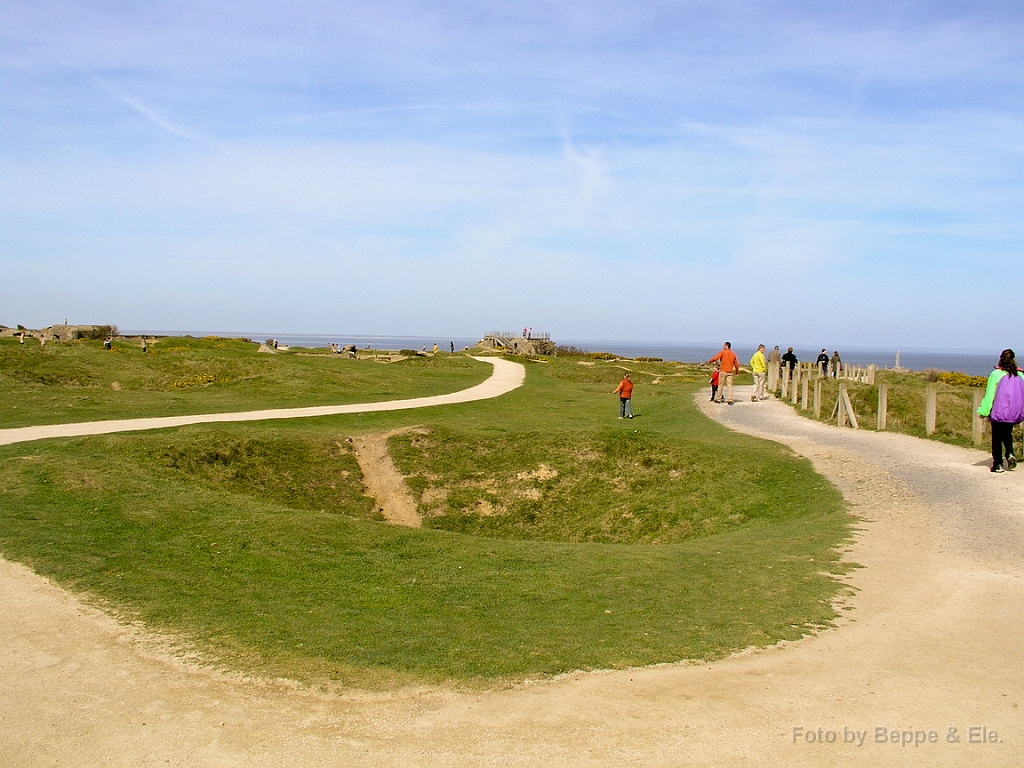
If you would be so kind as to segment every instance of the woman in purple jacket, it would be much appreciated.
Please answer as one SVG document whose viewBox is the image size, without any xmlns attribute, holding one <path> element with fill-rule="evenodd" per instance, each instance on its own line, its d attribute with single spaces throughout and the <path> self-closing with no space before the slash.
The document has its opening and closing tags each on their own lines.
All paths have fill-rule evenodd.
<svg viewBox="0 0 1024 768">
<path fill-rule="evenodd" d="M 991 426 L 993 463 L 991 471 L 997 473 L 1003 472 L 1003 453 L 1005 448 L 1006 464 L 1007 469 L 1013 470 L 1018 464 L 1013 452 L 1012 430 L 1014 425 L 1024 420 L 1024 373 L 1018 370 L 1013 349 L 1004 349 L 1000 356 L 998 366 L 989 376 L 985 396 L 978 410 L 978 414 L 989 419 Z"/>
</svg>

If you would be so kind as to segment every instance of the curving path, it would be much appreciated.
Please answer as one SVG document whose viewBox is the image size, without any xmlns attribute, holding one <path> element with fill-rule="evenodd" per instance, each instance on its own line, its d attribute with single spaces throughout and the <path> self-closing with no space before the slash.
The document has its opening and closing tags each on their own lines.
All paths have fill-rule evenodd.
<svg viewBox="0 0 1024 768">
<path fill-rule="evenodd" d="M 23 766 L 518 766 L 1017 766 L 1024 751 L 1024 524 L 1024 472 L 990 475 L 984 453 L 896 435 L 842 430 L 802 419 L 783 403 L 739 403 L 732 407 L 701 404 L 710 415 L 734 429 L 779 440 L 806 457 L 839 487 L 862 522 L 848 557 L 865 567 L 850 574 L 851 608 L 837 629 L 779 648 L 742 654 L 711 665 L 683 664 L 606 673 L 578 674 L 509 690 L 465 692 L 427 686 L 380 693 L 344 691 L 329 695 L 300 691 L 285 684 L 249 681 L 198 670 L 164 654 L 137 630 L 120 624 L 17 564 L 0 563 L 0 763 Z"/>
<path fill-rule="evenodd" d="M 300 418 L 411 409 L 440 405 L 461 403 L 498 397 L 521 386 L 525 379 L 525 369 L 522 364 L 500 358 L 486 357 L 473 357 L 478 361 L 490 363 L 494 368 L 491 376 L 479 385 L 453 393 L 418 398 L 370 403 L 260 410 L 254 411 L 101 421 L 13 428 L 0 430 L 0 445 L 59 437 L 73 437 L 176 427 L 201 423 L 234 422 Z"/>
</svg>

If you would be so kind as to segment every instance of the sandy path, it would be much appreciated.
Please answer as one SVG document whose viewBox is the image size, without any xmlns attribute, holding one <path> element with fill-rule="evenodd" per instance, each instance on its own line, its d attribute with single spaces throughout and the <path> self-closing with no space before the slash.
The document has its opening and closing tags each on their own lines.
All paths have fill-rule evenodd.
<svg viewBox="0 0 1024 768">
<path fill-rule="evenodd" d="M 837 484 L 866 522 L 850 557 L 865 566 L 847 580 L 857 591 L 842 627 L 782 648 L 742 655 L 711 665 L 675 665 L 614 673 L 578 674 L 511 690 L 471 693 L 422 688 L 385 693 L 320 696 L 279 685 L 243 681 L 196 671 L 141 646 L 129 631 L 19 566 L 0 562 L 0 635 L 4 651 L 0 659 L 0 762 L 14 765 L 209 766 L 641 766 L 1019 765 L 1024 746 L 1022 734 L 1024 581 L 1019 563 L 1024 552 L 1024 472 L 990 475 L 982 453 L 890 434 L 844 431 L 800 419 L 781 403 L 713 406 L 714 415 L 737 429 L 774 436 L 804 455 Z M 908 732 L 911 744 L 878 743 L 875 728 Z M 951 726 L 959 741 L 948 741 Z"/>
<path fill-rule="evenodd" d="M 422 522 L 418 510 L 418 505 L 403 476 L 395 465 L 389 453 L 388 442 L 390 437 L 410 432 L 426 432 L 422 428 L 404 427 L 381 433 L 364 434 L 350 438 L 354 454 L 361 471 L 366 492 L 375 499 L 381 513 L 387 522 L 408 527 L 422 527 Z"/>
<path fill-rule="evenodd" d="M 254 411 L 101 421 L 4 429 L 0 430 L 0 445 L 57 437 L 72 437 L 165 428 L 204 423 L 253 421 L 277 419 L 286 419 L 399 410 L 460 403 L 493 398 L 519 388 L 525 379 L 525 369 L 522 364 L 494 357 L 474 357 L 473 359 L 491 364 L 495 368 L 491 376 L 479 385 L 457 392 L 434 396 L 370 403 L 279 409 L 268 409 Z"/>
</svg>

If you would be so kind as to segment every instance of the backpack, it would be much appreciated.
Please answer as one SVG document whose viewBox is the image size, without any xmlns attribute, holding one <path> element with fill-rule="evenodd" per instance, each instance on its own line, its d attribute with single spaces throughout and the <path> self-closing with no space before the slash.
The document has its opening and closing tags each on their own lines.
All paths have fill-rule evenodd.
<svg viewBox="0 0 1024 768">
<path fill-rule="evenodd" d="M 990 417 L 992 421 L 1016 424 L 1024 421 L 1024 378 L 1019 375 L 1007 375 L 999 380 Z"/>
</svg>

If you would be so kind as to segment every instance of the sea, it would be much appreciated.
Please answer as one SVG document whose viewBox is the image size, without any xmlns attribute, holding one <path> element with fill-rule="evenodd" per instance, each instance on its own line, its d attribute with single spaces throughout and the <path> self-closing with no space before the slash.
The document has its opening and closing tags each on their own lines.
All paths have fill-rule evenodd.
<svg viewBox="0 0 1024 768">
<path fill-rule="evenodd" d="M 949 350 L 914 348 L 899 350 L 892 348 L 851 347 L 838 349 L 829 346 L 826 351 L 829 356 L 837 350 L 844 364 L 865 366 L 874 364 L 880 368 L 894 368 L 898 352 L 900 367 L 918 371 L 930 369 L 986 376 L 993 370 L 1001 350 Z M 190 335 L 199 337 L 207 335 L 248 338 L 258 342 L 273 338 L 280 344 L 298 347 L 325 347 L 333 343 L 345 346 L 354 344 L 361 349 L 369 348 L 393 350 L 408 349 L 430 351 L 435 343 L 444 351 L 455 350 L 460 351 L 476 344 L 481 339 L 467 337 L 322 334 L 318 335 L 235 332 L 159 331 L 121 331 L 126 335 L 146 334 L 159 336 Z M 706 361 L 721 349 L 721 343 L 628 341 L 556 339 L 557 344 L 574 347 L 589 352 L 608 352 L 631 358 L 651 357 L 672 361 L 696 363 Z M 794 346 L 794 353 L 801 362 L 814 361 L 822 347 Z M 744 363 L 756 350 L 756 344 L 733 343 L 733 349 Z M 788 346 L 780 345 L 784 353 Z"/>
</svg>

